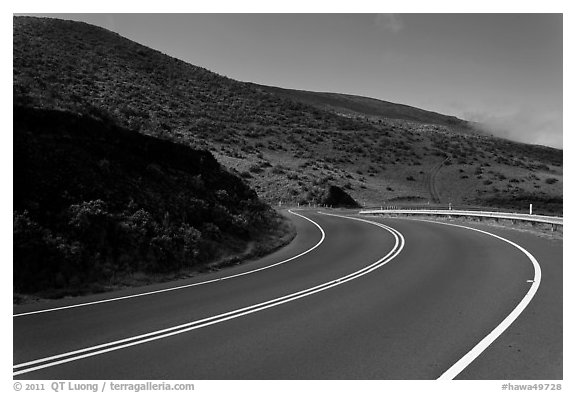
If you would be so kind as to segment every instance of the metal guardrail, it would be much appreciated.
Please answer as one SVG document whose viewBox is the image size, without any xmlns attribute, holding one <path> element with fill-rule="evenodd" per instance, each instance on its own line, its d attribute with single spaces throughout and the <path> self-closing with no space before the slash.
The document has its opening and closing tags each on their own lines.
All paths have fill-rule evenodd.
<svg viewBox="0 0 576 393">
<path fill-rule="evenodd" d="M 431 203 L 399 203 L 374 204 L 370 206 L 364 205 L 362 210 L 435 210 L 441 211 L 445 210 L 468 211 L 477 211 L 482 212 L 487 211 L 484 209 L 489 209 L 490 212 L 519 214 L 528 214 L 529 209 L 527 205 L 526 213 L 520 213 L 520 210 L 509 208 L 504 208 L 482 205 L 476 205 L 448 203 L 437 204 Z"/>
<path fill-rule="evenodd" d="M 361 210 L 359 214 L 391 214 L 434 215 L 459 216 L 467 216 L 484 217 L 526 221 L 544 223 L 555 225 L 563 225 L 563 217 L 559 217 L 538 215 L 534 215 L 514 213 L 508 213 L 484 211 L 456 210 L 436 210 L 414 209 L 374 209 L 370 210 Z"/>
</svg>

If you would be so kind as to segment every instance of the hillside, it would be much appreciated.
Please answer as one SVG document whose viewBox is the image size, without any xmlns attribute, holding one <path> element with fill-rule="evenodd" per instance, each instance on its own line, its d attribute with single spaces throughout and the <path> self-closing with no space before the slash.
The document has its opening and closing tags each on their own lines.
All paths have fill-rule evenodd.
<svg viewBox="0 0 576 393">
<path fill-rule="evenodd" d="M 449 126 L 470 132 L 474 132 L 472 125 L 463 120 L 457 118 L 453 116 L 449 116 L 409 106 L 371 98 L 346 94 L 306 91 L 281 88 L 254 84 L 254 86 L 266 91 L 325 110 L 349 117 L 365 117 L 374 121 L 389 119 L 406 120 L 407 121 Z"/>
<path fill-rule="evenodd" d="M 256 194 L 239 178 L 223 169 L 210 153 L 126 130 L 102 121 L 61 111 L 16 107 L 14 111 L 14 285 L 17 292 L 56 295 L 102 289 L 107 285 L 124 282 L 135 274 L 162 274 L 205 269 L 209 264 L 230 258 L 256 256 L 280 246 L 288 240 L 291 231 L 276 213 L 258 199 Z"/>
<path fill-rule="evenodd" d="M 361 97 L 318 93 L 287 94 L 284 90 L 235 81 L 152 50 L 104 29 L 78 22 L 22 17 L 15 17 L 14 22 L 14 100 L 17 105 L 35 108 L 63 110 L 113 122 L 120 127 L 202 149 L 209 149 L 220 163 L 241 175 L 257 192 L 261 198 L 271 203 L 318 203 L 328 186 L 340 186 L 362 205 L 439 202 L 526 210 L 528 201 L 534 201 L 535 212 L 562 214 L 562 150 L 522 144 L 472 132 L 457 119 L 418 109 Z"/>
</svg>

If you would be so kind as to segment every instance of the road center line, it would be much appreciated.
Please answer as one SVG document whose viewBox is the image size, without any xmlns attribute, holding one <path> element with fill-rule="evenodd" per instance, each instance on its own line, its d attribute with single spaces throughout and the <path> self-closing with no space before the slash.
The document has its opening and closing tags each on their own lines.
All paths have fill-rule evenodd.
<svg viewBox="0 0 576 393">
<path fill-rule="evenodd" d="M 363 276 L 379 268 L 394 259 L 403 249 L 405 242 L 404 238 L 399 231 L 380 223 L 351 217 L 328 214 L 337 217 L 357 220 L 377 226 L 390 232 L 395 237 L 395 245 L 386 255 L 375 262 L 359 270 L 334 280 L 300 291 L 267 301 L 218 315 L 165 329 L 160 330 L 99 345 L 23 363 L 13 366 L 13 376 L 19 375 L 73 361 L 157 340 L 226 321 L 274 307 L 327 290 Z"/>
<path fill-rule="evenodd" d="M 314 221 L 300 214 L 296 213 L 291 210 L 287 210 L 292 214 L 305 219 L 314 224 L 321 231 L 321 238 L 319 242 L 309 249 L 297 255 L 276 263 L 245 272 L 223 277 L 186 285 L 168 288 L 154 291 L 150 291 L 137 294 L 118 297 L 96 301 L 80 303 L 72 305 L 52 308 L 28 312 L 13 314 L 13 317 L 19 317 L 62 310 L 82 307 L 99 304 L 123 300 L 151 295 L 193 287 L 213 283 L 251 274 L 287 263 L 309 253 L 322 244 L 325 239 L 325 233 L 321 227 Z"/>
</svg>

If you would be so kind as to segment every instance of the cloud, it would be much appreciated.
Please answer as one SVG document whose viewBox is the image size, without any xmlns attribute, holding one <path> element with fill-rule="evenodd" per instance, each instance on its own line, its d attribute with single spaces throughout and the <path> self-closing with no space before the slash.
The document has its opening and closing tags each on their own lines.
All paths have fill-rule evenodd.
<svg viewBox="0 0 576 393">
<path fill-rule="evenodd" d="M 398 14 L 377 14 L 375 18 L 375 24 L 378 26 L 394 33 L 397 33 L 404 28 L 404 23 L 402 17 Z"/>
<path fill-rule="evenodd" d="M 486 112 L 481 112 L 467 113 L 463 116 L 468 120 L 480 123 L 486 131 L 496 136 L 500 136 L 509 139 L 531 144 L 537 144 L 563 149 L 563 128 L 562 111 L 540 108 L 534 108 L 525 106 L 507 114 L 494 115 Z"/>
</svg>

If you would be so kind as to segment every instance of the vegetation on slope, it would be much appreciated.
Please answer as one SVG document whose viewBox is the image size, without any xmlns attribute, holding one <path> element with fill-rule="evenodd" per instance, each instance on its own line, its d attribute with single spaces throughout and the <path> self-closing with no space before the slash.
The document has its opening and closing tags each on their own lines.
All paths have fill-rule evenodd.
<svg viewBox="0 0 576 393">
<path fill-rule="evenodd" d="M 271 92 L 281 96 L 312 105 L 312 106 L 352 117 L 360 116 L 367 117 L 374 119 L 394 119 L 449 126 L 456 126 L 462 129 L 469 128 L 472 133 L 471 125 L 464 121 L 453 116 L 449 116 L 416 108 L 406 105 L 398 104 L 376 99 L 352 95 L 336 93 L 325 93 L 287 89 L 276 87 L 258 85 L 254 85 L 265 91 Z"/>
<path fill-rule="evenodd" d="M 103 29 L 79 22 L 16 16 L 14 38 L 14 95 L 17 103 L 35 107 L 64 109 L 81 113 L 105 112 L 122 126 L 149 134 L 183 139 L 205 145 L 206 138 L 233 143 L 237 142 L 239 130 L 246 133 L 264 131 L 268 128 L 302 126 L 317 128 L 328 126 L 342 128 L 358 127 L 356 123 L 298 103 L 284 100 L 243 83 L 232 80 L 157 52 Z"/>
<path fill-rule="evenodd" d="M 290 230 L 277 213 L 258 199 L 256 193 L 239 178 L 225 170 L 210 153 L 126 130 L 101 120 L 62 111 L 15 107 L 14 114 L 14 285 L 16 292 L 29 293 L 52 290 L 51 295 L 97 290 L 138 273 L 161 274 L 185 270 L 202 269 L 206 264 L 238 255 L 255 256 L 271 250 L 289 239 Z"/>
</svg>

